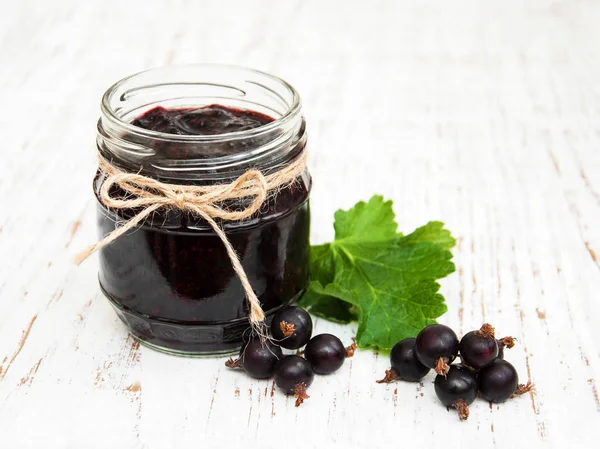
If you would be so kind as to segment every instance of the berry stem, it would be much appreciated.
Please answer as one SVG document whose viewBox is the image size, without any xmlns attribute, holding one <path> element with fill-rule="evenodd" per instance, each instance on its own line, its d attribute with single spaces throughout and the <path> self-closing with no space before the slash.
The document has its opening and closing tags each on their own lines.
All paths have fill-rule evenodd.
<svg viewBox="0 0 600 449">
<path fill-rule="evenodd" d="M 234 360 L 230 357 L 225 363 L 225 367 L 233 369 L 237 368 L 241 368 L 242 367 L 242 363 L 241 358 Z"/>
<path fill-rule="evenodd" d="M 310 397 L 306 392 L 306 386 L 304 382 L 301 382 L 295 386 L 295 392 L 294 396 L 296 399 L 295 406 L 298 407 L 304 402 L 304 400 L 309 398 Z"/>
<path fill-rule="evenodd" d="M 346 347 L 346 357 L 348 358 L 353 357 L 357 348 L 357 345 L 354 341 L 350 346 Z"/>
<path fill-rule="evenodd" d="M 467 404 L 464 400 L 460 399 L 456 401 L 451 405 L 457 410 L 460 419 L 461 421 L 469 419 L 468 418 L 470 413 L 469 408 Z"/>
<path fill-rule="evenodd" d="M 444 357 L 440 357 L 436 365 L 435 370 L 436 373 L 445 377 L 446 377 L 448 372 L 449 372 L 450 368 L 448 364 L 448 359 Z"/>
<path fill-rule="evenodd" d="M 385 377 L 382 379 L 375 382 L 379 383 L 390 383 L 398 379 L 399 377 L 397 372 L 392 368 L 393 369 L 387 370 L 385 372 Z"/>
</svg>

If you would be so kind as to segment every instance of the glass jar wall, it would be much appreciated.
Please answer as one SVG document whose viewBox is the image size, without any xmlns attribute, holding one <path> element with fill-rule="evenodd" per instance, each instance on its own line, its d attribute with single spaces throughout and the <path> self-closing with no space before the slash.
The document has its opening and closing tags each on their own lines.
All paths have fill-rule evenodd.
<svg viewBox="0 0 600 449">
<path fill-rule="evenodd" d="M 107 91 L 102 100 L 102 115 L 98 124 L 98 150 L 103 157 L 122 170 L 143 175 L 169 184 L 206 185 L 229 183 L 251 168 L 268 175 L 304 156 L 306 141 L 306 130 L 298 95 L 289 84 L 271 75 L 243 68 L 213 65 L 168 67 L 144 72 L 118 82 Z M 241 346 L 244 333 L 249 330 L 248 306 L 243 289 L 221 240 L 202 218 L 176 209 L 161 209 L 143 223 L 100 250 L 99 282 L 102 290 L 134 337 L 156 349 L 180 355 L 203 355 L 233 352 Z M 308 277 L 310 175 L 305 170 L 297 180 L 268 197 L 258 213 L 245 220 L 219 222 L 236 252 L 267 317 L 281 306 L 297 299 L 303 293 Z M 99 190 L 104 176 L 99 170 L 94 183 L 98 204 L 98 226 L 100 238 L 112 232 L 118 224 L 136 214 L 136 210 L 111 210 L 102 203 Z M 247 198 L 225 205 L 229 208 L 243 207 Z"/>
</svg>

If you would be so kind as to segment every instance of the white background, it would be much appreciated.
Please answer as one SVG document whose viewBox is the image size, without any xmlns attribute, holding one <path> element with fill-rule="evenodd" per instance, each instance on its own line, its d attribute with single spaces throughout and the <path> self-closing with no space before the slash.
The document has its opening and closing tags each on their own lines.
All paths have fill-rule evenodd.
<svg viewBox="0 0 600 449">
<path fill-rule="evenodd" d="M 551 447 L 563 442 L 596 445 L 600 434 L 600 302 L 600 36 L 600 1 L 523 1 L 379 1 L 32 1 L 2 0 L 0 10 L 0 448 L 90 448 L 249 447 L 365 447 Z M 378 192 L 393 200 L 402 232 L 436 218 L 445 222 L 460 242 L 454 252 L 458 271 L 441 283 L 450 310 L 441 320 L 463 334 L 489 320 L 501 334 L 513 334 L 520 343 L 506 355 L 519 371 L 523 382 L 530 378 L 537 386 L 536 392 L 496 407 L 477 400 L 466 423 L 437 402 L 430 375 L 422 384 L 375 385 L 388 365 L 387 357 L 362 350 L 335 375 L 316 378 L 308 400 L 300 409 L 266 382 L 225 370 L 222 359 L 183 360 L 139 347 L 130 339 L 97 288 L 95 257 L 77 269 L 71 256 L 95 240 L 95 220 L 91 181 L 94 171 L 95 126 L 102 92 L 116 80 L 142 69 L 178 62 L 223 62 L 245 65 L 277 74 L 291 82 L 301 93 L 309 128 L 314 243 L 332 239 L 332 214 Z M 316 320 L 316 332 L 332 331 L 348 342 L 356 328 Z"/>
</svg>

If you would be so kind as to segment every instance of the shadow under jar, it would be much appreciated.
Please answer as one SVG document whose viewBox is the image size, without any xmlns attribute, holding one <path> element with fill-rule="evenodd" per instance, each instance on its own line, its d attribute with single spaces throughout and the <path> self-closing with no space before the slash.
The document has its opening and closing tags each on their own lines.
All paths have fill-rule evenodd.
<svg viewBox="0 0 600 449">
<path fill-rule="evenodd" d="M 102 101 L 97 143 L 100 155 L 122 170 L 150 177 L 169 184 L 202 185 L 229 183 L 251 168 L 268 175 L 297 160 L 305 152 L 306 132 L 298 94 L 288 83 L 271 75 L 243 68 L 214 65 L 168 66 L 136 74 L 117 83 L 106 92 Z M 143 223 L 100 250 L 99 280 L 101 288 L 133 336 L 144 344 L 160 351 L 187 356 L 232 353 L 239 349 L 249 329 L 249 306 L 240 280 L 234 271 L 222 241 L 203 218 L 175 209 L 160 209 Z M 295 182 L 270 195 L 258 213 L 243 221 L 218 221 L 234 248 L 268 319 L 278 308 L 299 298 L 307 284 L 310 217 L 308 199 L 311 183 L 310 175 L 305 169 Z M 98 226 L 101 238 L 140 210 L 115 210 L 106 208 L 99 196 L 103 175 L 99 170 L 93 183 L 98 203 Z M 242 208 L 250 198 L 225 205 L 230 209 Z M 122 194 L 116 187 L 110 194 L 118 196 Z"/>
</svg>

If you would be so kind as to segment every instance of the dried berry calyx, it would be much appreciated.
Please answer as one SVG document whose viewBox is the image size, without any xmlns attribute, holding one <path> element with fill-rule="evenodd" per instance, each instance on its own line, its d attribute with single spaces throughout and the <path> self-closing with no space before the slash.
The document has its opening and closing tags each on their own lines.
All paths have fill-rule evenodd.
<svg viewBox="0 0 600 449">
<path fill-rule="evenodd" d="M 295 406 L 298 407 L 305 401 L 303 400 L 310 398 L 310 397 L 306 392 L 306 386 L 304 382 L 300 382 L 302 383 L 297 384 L 295 388 L 295 391 L 294 396 L 296 399 Z"/>
<path fill-rule="evenodd" d="M 484 336 L 488 336 L 492 338 L 495 338 L 495 330 L 493 326 L 488 323 L 484 323 L 478 332 L 480 334 Z"/>
<path fill-rule="evenodd" d="M 528 381 L 527 384 L 519 384 L 515 392 L 515 396 L 516 396 L 528 393 L 534 390 L 535 389 L 535 385 L 530 381 Z"/>
<path fill-rule="evenodd" d="M 393 368 L 389 370 L 385 370 L 385 377 L 382 379 L 375 382 L 379 383 L 391 383 L 398 379 L 399 379 L 398 373 Z"/>
<path fill-rule="evenodd" d="M 467 404 L 464 400 L 456 400 L 452 405 L 452 407 L 456 409 L 458 413 L 458 415 L 461 421 L 463 420 L 467 420 L 469 416 L 470 413 L 469 408 Z"/>
<path fill-rule="evenodd" d="M 234 361 L 234 359 L 230 357 L 225 363 L 225 367 L 233 369 L 238 368 L 242 368 L 242 363 L 241 358 L 235 359 Z"/>
<path fill-rule="evenodd" d="M 516 342 L 516 339 L 510 336 L 508 336 L 497 340 L 498 350 L 498 359 L 504 359 L 504 349 L 506 348 L 510 349 L 514 347 Z"/>
<path fill-rule="evenodd" d="M 450 367 L 447 362 L 449 361 L 446 358 L 442 357 L 440 357 L 437 362 L 436 366 L 435 367 L 435 372 L 440 375 L 446 376 L 449 371 Z"/>
<path fill-rule="evenodd" d="M 280 329 L 284 337 L 288 337 L 294 334 L 295 330 L 295 325 L 292 323 L 288 323 L 285 321 L 281 321 L 280 324 Z"/>
<path fill-rule="evenodd" d="M 516 339 L 512 337 L 508 336 L 498 340 L 498 343 L 502 345 L 502 347 L 506 347 L 509 349 L 513 348 L 515 345 Z"/>
</svg>

